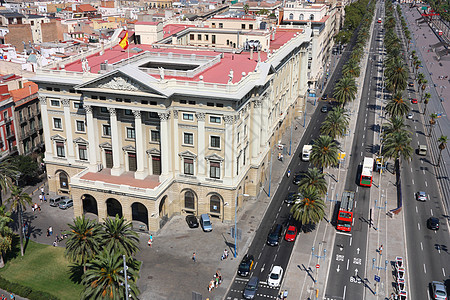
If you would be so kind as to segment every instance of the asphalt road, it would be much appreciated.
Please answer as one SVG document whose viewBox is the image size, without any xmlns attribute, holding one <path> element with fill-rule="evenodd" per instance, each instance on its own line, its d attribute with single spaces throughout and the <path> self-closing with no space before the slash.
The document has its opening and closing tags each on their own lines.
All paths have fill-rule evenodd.
<svg viewBox="0 0 450 300">
<path fill-rule="evenodd" d="M 354 222 L 350 233 L 337 232 L 326 288 L 325 299 L 363 299 L 364 289 L 369 288 L 365 283 L 366 250 L 368 230 L 374 230 L 369 228 L 367 220 L 369 220 L 370 188 L 358 186 L 362 162 L 366 156 L 373 157 L 379 146 L 374 145 L 375 115 L 377 111 L 376 100 L 376 93 L 380 91 L 381 77 L 378 72 L 381 66 L 379 62 L 379 49 L 382 42 L 381 24 L 376 23 L 374 27 L 374 33 L 371 40 L 369 58 L 360 103 L 357 126 L 352 145 L 349 166 L 345 180 L 345 190 L 356 192 L 354 208 Z M 375 20 L 383 15 L 384 8 L 383 3 L 378 2 L 375 16 Z"/>
</svg>

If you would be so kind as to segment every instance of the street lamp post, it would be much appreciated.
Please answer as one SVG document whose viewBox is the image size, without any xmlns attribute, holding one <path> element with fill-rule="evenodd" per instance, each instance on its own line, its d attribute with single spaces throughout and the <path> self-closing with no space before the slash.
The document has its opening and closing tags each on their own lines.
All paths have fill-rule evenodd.
<svg viewBox="0 0 450 300">
<path fill-rule="evenodd" d="M 237 255 L 237 232 L 237 207 L 238 197 L 240 196 L 247 197 L 250 195 L 246 194 L 237 194 L 235 201 L 235 219 L 234 236 L 235 241 L 234 246 L 234 256 L 236 259 Z"/>
</svg>

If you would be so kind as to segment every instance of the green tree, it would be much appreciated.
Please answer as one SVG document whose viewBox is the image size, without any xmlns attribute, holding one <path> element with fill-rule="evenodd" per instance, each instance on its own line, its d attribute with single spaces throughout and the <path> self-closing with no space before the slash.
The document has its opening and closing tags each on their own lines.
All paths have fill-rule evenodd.
<svg viewBox="0 0 450 300">
<path fill-rule="evenodd" d="M 132 223 L 129 221 L 127 221 L 122 217 L 117 216 L 113 219 L 107 218 L 102 225 L 103 231 L 101 234 L 101 239 L 104 244 L 104 246 L 113 249 L 118 253 L 124 254 L 128 256 L 131 256 L 136 253 L 139 249 L 139 241 L 138 236 L 136 232 L 132 230 Z"/>
<path fill-rule="evenodd" d="M 424 79 L 423 78 L 422 83 L 420 87 L 420 92 L 421 96 L 422 96 L 427 86 L 428 80 Z"/>
<path fill-rule="evenodd" d="M 299 190 L 301 191 L 309 187 L 311 187 L 315 189 L 318 193 L 324 195 L 327 191 L 327 186 L 326 181 L 324 177 L 324 175 L 320 170 L 315 167 L 313 168 L 308 168 L 308 170 L 304 173 L 304 177 L 300 180 L 299 186 Z"/>
<path fill-rule="evenodd" d="M 12 229 L 9 227 L 9 223 L 12 221 L 11 217 L 11 213 L 6 210 L 5 206 L 1 205 L 3 206 L 0 206 L 0 268 L 4 268 L 4 261 L 3 257 L 6 252 L 11 250 L 12 243 L 13 233 Z"/>
<path fill-rule="evenodd" d="M 123 259 L 122 254 L 117 252 L 113 249 L 107 247 L 100 252 L 92 261 L 87 264 L 87 269 L 82 280 L 82 284 L 86 287 L 82 293 L 81 298 L 84 299 L 105 299 L 120 300 L 126 298 L 125 291 L 125 281 Z M 127 283 L 129 286 L 129 295 L 132 299 L 136 299 L 140 292 L 136 284 L 136 281 L 138 277 L 137 265 L 131 258 L 127 262 L 128 269 L 126 270 L 128 279 Z"/>
<path fill-rule="evenodd" d="M 329 136 L 320 135 L 314 142 L 312 146 L 311 155 L 311 162 L 315 165 L 321 168 L 325 168 L 331 166 L 336 166 L 338 163 L 338 154 L 339 148 L 333 138 Z"/>
<path fill-rule="evenodd" d="M 360 73 L 360 69 L 358 60 L 356 59 L 350 59 L 344 66 L 342 72 L 343 76 L 346 77 L 350 76 L 353 77 L 358 77 Z"/>
<path fill-rule="evenodd" d="M 0 163 L 0 205 L 2 205 L 1 192 L 6 190 L 11 187 L 12 183 L 12 180 L 16 178 L 16 174 L 17 176 L 19 174 L 15 167 L 11 162 L 11 158 L 8 158 Z"/>
<path fill-rule="evenodd" d="M 439 156 L 437 165 L 439 168 L 442 155 L 442 151 L 446 148 L 446 143 L 447 145 L 448 138 L 447 136 L 441 135 L 439 139 L 437 141 L 439 144 L 438 149 L 439 147 L 440 153 L 439 151 Z"/>
<path fill-rule="evenodd" d="M 23 237 L 23 220 L 22 211 L 26 210 L 26 205 L 32 205 L 32 200 L 30 196 L 26 193 L 22 191 L 22 189 L 16 186 L 12 185 L 10 189 L 11 196 L 7 199 L 7 203 L 11 204 L 11 210 L 17 212 L 18 216 L 19 226 L 19 232 L 21 252 L 21 256 L 25 255 L 24 254 Z"/>
<path fill-rule="evenodd" d="M 295 219 L 299 221 L 303 224 L 315 224 L 319 223 L 321 219 L 325 216 L 325 206 L 323 200 L 320 199 L 320 196 L 316 189 L 312 187 L 308 187 L 301 190 L 301 192 L 303 199 L 292 206 L 291 211 Z"/>
<path fill-rule="evenodd" d="M 249 10 L 249 6 L 246 2 L 243 6 L 243 7 L 245 14 L 248 14 Z"/>
<path fill-rule="evenodd" d="M 101 236 L 101 228 L 97 221 L 86 219 L 84 215 L 81 217 L 77 217 L 73 220 L 73 224 L 67 224 L 71 230 L 67 231 L 68 237 L 66 244 L 65 254 L 70 260 L 79 264 L 83 265 L 84 271 L 86 271 L 86 264 L 100 251 L 102 243 L 100 236 Z"/>
<path fill-rule="evenodd" d="M 431 94 L 429 93 L 425 93 L 424 98 L 424 110 L 423 114 L 427 113 L 426 112 L 427 106 L 431 97 Z"/>
<path fill-rule="evenodd" d="M 403 99 L 402 94 L 401 92 L 398 92 L 393 95 L 392 99 L 389 100 L 385 108 L 386 112 L 392 117 L 393 116 L 403 116 L 407 114 L 410 110 L 410 104 Z"/>
<path fill-rule="evenodd" d="M 403 159 L 408 159 L 412 156 L 413 150 L 411 146 L 411 138 L 409 132 L 405 131 L 399 131 L 401 132 L 396 132 L 389 135 L 383 140 L 383 145 L 382 154 L 385 158 L 392 159 L 398 163 L 398 169 L 400 170 L 401 163 L 400 158 L 403 157 Z"/>
<path fill-rule="evenodd" d="M 14 167 L 21 175 L 21 180 L 22 180 L 27 183 L 33 183 L 37 180 L 39 172 L 39 165 L 35 159 L 30 156 L 26 155 L 18 155 L 11 158 L 11 163 Z"/>
<path fill-rule="evenodd" d="M 419 73 L 417 76 L 416 80 L 417 80 L 418 85 L 419 87 L 422 83 L 422 82 L 425 78 L 424 74 L 423 73 Z"/>
<path fill-rule="evenodd" d="M 343 106 L 348 102 L 353 101 L 356 97 L 357 89 L 355 81 L 356 80 L 352 77 L 342 77 L 336 85 L 334 91 L 334 96 L 337 101 Z"/>
<path fill-rule="evenodd" d="M 334 107 L 332 111 L 329 112 L 326 118 L 323 122 L 321 126 L 321 133 L 330 136 L 334 139 L 337 137 L 341 137 L 344 135 L 345 131 L 348 127 L 349 123 L 349 116 L 347 110 L 341 107 Z"/>
<path fill-rule="evenodd" d="M 403 61 L 400 57 L 395 57 L 386 66 L 385 72 L 386 84 L 389 90 L 394 93 L 398 91 L 404 90 L 406 88 L 407 84 L 408 73 L 407 68 Z"/>
<path fill-rule="evenodd" d="M 383 138 L 384 138 L 391 134 L 399 132 L 405 131 L 407 127 L 410 127 L 404 123 L 404 121 L 403 117 L 399 116 L 394 116 L 389 119 L 389 120 L 387 124 L 383 126 L 383 132 L 382 134 Z"/>
<path fill-rule="evenodd" d="M 429 128 L 429 132 L 428 136 L 431 136 L 432 131 L 433 127 L 436 123 L 437 114 L 436 113 L 432 113 L 431 115 L 430 113 L 430 118 L 429 122 L 430 126 Z"/>
</svg>

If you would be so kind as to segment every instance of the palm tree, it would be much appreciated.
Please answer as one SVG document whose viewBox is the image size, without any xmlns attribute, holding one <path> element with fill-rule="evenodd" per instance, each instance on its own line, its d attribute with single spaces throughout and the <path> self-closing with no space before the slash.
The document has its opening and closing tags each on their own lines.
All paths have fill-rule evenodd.
<svg viewBox="0 0 450 300">
<path fill-rule="evenodd" d="M 335 107 L 327 116 L 323 122 L 321 128 L 321 133 L 330 136 L 334 139 L 337 137 L 342 137 L 349 124 L 349 119 L 348 112 L 344 108 L 340 107 Z"/>
<path fill-rule="evenodd" d="M 350 59 L 344 66 L 342 72 L 342 73 L 344 77 L 350 76 L 354 77 L 358 77 L 360 73 L 359 63 L 357 59 Z"/>
<path fill-rule="evenodd" d="M 424 110 L 423 114 L 427 113 L 426 112 L 427 106 L 431 97 L 431 94 L 429 93 L 425 93 L 424 98 Z"/>
<path fill-rule="evenodd" d="M 73 224 L 67 224 L 71 230 L 67 231 L 68 237 L 66 244 L 65 254 L 70 260 L 82 265 L 85 272 L 87 262 L 91 260 L 101 249 L 101 245 L 100 232 L 101 228 L 97 221 L 86 219 L 84 215 L 81 217 L 76 217 L 73 222 Z"/>
<path fill-rule="evenodd" d="M 132 230 L 132 223 L 129 221 L 127 221 L 122 217 L 117 216 L 113 219 L 107 218 L 102 225 L 103 229 L 101 236 L 102 241 L 105 247 L 109 247 L 114 250 L 118 253 L 124 254 L 128 256 L 132 256 L 139 248 L 139 241 L 138 236 L 136 232 Z"/>
<path fill-rule="evenodd" d="M 386 65 L 385 76 L 388 89 L 394 93 L 398 91 L 406 89 L 407 83 L 408 73 L 407 68 L 403 61 L 400 57 L 395 57 L 390 63 Z"/>
<path fill-rule="evenodd" d="M 422 82 L 422 84 L 420 88 L 421 90 L 420 89 L 421 97 L 422 95 L 425 90 L 427 86 L 428 81 L 425 79 L 423 79 Z"/>
<path fill-rule="evenodd" d="M 403 117 L 399 116 L 395 116 L 391 117 L 387 124 L 383 126 L 383 132 L 382 134 L 383 138 L 384 138 L 391 134 L 398 132 L 405 131 L 407 126 L 408 127 L 410 126 L 406 125 L 405 125 Z"/>
<path fill-rule="evenodd" d="M 401 92 L 398 92 L 393 95 L 392 99 L 390 99 L 385 108 L 386 112 L 392 117 L 393 116 L 403 116 L 407 114 L 410 110 L 410 106 L 408 102 L 404 101 L 403 97 Z"/>
<path fill-rule="evenodd" d="M 0 205 L 2 205 L 1 192 L 1 191 L 5 191 L 9 188 L 10 188 L 12 184 L 12 180 L 11 179 L 17 177 L 15 176 L 19 173 L 16 169 L 16 167 L 12 164 L 10 159 L 6 159 L 0 163 Z"/>
<path fill-rule="evenodd" d="M 125 282 L 123 258 L 121 254 L 117 252 L 113 249 L 105 248 L 89 263 L 87 265 L 87 269 L 82 280 L 82 284 L 84 284 L 85 288 L 81 296 L 82 299 L 116 299 L 118 300 L 126 298 L 125 289 Z M 136 263 L 130 259 L 127 263 L 127 283 L 129 286 L 129 293 L 130 299 L 138 299 L 139 291 L 136 284 L 138 276 L 136 269 Z"/>
<path fill-rule="evenodd" d="M 415 69 L 414 70 L 415 75 L 416 75 L 420 67 L 420 65 L 423 63 L 419 60 L 417 58 L 414 62 Z"/>
<path fill-rule="evenodd" d="M 334 92 L 334 96 L 337 101 L 343 106 L 348 102 L 353 101 L 356 97 L 357 89 L 355 81 L 356 80 L 352 77 L 344 77 L 339 80 L 339 81 L 335 87 Z"/>
<path fill-rule="evenodd" d="M 448 138 L 447 136 L 441 135 L 441 137 L 436 141 L 439 143 L 440 143 L 438 147 L 440 151 L 437 165 L 439 168 L 441 159 L 442 155 L 442 152 L 446 147 L 447 142 Z"/>
<path fill-rule="evenodd" d="M 292 206 L 291 211 L 294 218 L 299 221 L 303 224 L 315 224 L 319 222 L 325 216 L 324 203 L 321 199 L 317 191 L 312 187 L 308 187 L 301 190 L 303 199 Z"/>
<path fill-rule="evenodd" d="M 243 7 L 245 14 L 248 14 L 249 10 L 249 6 L 247 2 L 246 4 L 243 5 Z"/>
<path fill-rule="evenodd" d="M 419 87 L 422 83 L 422 82 L 425 78 L 425 77 L 423 73 L 419 73 L 417 76 L 417 82 Z"/>
<path fill-rule="evenodd" d="M 19 226 L 19 232 L 21 252 L 21 256 L 25 255 L 24 254 L 23 239 L 23 220 L 22 211 L 27 209 L 25 204 L 32 205 L 32 200 L 30 196 L 26 193 L 22 191 L 22 189 L 16 186 L 12 185 L 10 189 L 11 194 L 10 198 L 7 199 L 7 203 L 11 203 L 11 210 L 17 212 L 18 216 Z"/>
<path fill-rule="evenodd" d="M 10 228 L 8 224 L 12 221 L 11 217 L 11 213 L 6 210 L 5 206 L 1 205 L 3 206 L 0 206 L 0 268 L 4 268 L 4 261 L 3 256 L 7 251 L 11 250 L 13 233 L 12 229 Z"/>
<path fill-rule="evenodd" d="M 328 136 L 320 135 L 314 142 L 312 146 L 311 155 L 311 162 L 315 165 L 324 168 L 331 166 L 334 166 L 338 164 L 338 154 L 339 148 L 335 141 L 334 141 L 332 137 Z"/>
<path fill-rule="evenodd" d="M 394 160 L 398 165 L 398 170 L 400 170 L 400 158 L 409 159 L 413 152 L 413 150 L 410 144 L 411 142 L 411 138 L 409 132 L 405 131 L 399 131 L 401 132 L 396 132 L 389 135 L 383 140 L 383 145 L 382 154 L 385 158 L 389 158 Z"/>
<path fill-rule="evenodd" d="M 430 113 L 430 119 L 429 121 L 430 127 L 428 136 L 431 136 L 433 126 L 435 125 L 436 121 L 437 115 L 436 113 L 432 113 L 431 115 Z"/>
<path fill-rule="evenodd" d="M 299 186 L 299 190 L 302 191 L 307 188 L 310 187 L 314 188 L 319 193 L 323 195 L 327 192 L 327 186 L 325 178 L 324 179 L 325 174 L 323 174 L 320 170 L 315 167 L 313 168 L 308 168 L 308 170 L 304 173 L 304 177 L 300 180 Z"/>
</svg>

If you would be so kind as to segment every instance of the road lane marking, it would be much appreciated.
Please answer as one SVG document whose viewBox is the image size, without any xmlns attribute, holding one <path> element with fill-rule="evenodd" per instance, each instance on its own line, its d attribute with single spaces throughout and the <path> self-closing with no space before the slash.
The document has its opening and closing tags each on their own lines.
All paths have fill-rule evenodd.
<svg viewBox="0 0 450 300">
<path fill-rule="evenodd" d="M 352 244 L 352 236 L 350 239 L 349 245 L 351 246 Z"/>
<path fill-rule="evenodd" d="M 338 231 L 340 232 L 336 232 L 336 234 L 339 234 L 349 236 L 353 236 L 349 233 L 343 232 Z"/>
<path fill-rule="evenodd" d="M 346 292 L 346 286 L 344 286 L 343 296 L 343 300 L 345 300 Z"/>
<path fill-rule="evenodd" d="M 443 268 L 442 267 L 443 276 L 446 277 L 445 269 Z"/>
<path fill-rule="evenodd" d="M 424 175 L 425 175 L 425 170 L 422 170 Z"/>
<path fill-rule="evenodd" d="M 424 269 L 424 273 L 426 273 L 426 267 L 424 263 L 423 265 Z"/>
<path fill-rule="evenodd" d="M 420 232 L 420 223 L 416 224 L 418 225 L 418 229 Z"/>
<path fill-rule="evenodd" d="M 412 179 L 412 183 L 414 186 L 414 179 Z"/>
<path fill-rule="evenodd" d="M 347 271 L 349 268 L 349 258 L 347 261 Z"/>
<path fill-rule="evenodd" d="M 416 213 L 418 213 L 418 209 L 416 205 L 415 210 L 416 208 Z"/>
<path fill-rule="evenodd" d="M 433 211 L 434 210 L 430 209 L 431 214 L 433 217 Z"/>
<path fill-rule="evenodd" d="M 425 184 L 427 188 L 427 181 L 425 181 Z"/>
<path fill-rule="evenodd" d="M 421 242 L 420 243 L 422 252 L 423 250 L 423 243 Z"/>
<path fill-rule="evenodd" d="M 411 168 L 411 174 L 413 171 L 412 166 Z"/>
</svg>

